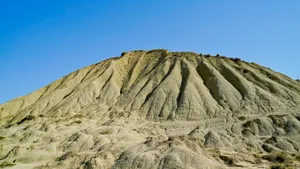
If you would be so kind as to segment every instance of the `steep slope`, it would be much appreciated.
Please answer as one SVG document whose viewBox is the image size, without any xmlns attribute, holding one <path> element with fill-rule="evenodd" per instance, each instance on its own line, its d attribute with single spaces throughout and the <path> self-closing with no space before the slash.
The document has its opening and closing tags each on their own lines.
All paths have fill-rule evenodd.
<svg viewBox="0 0 300 169">
<path fill-rule="evenodd" d="M 165 50 L 123 52 L 121 57 L 109 59 L 76 71 L 26 96 L 15 99 L 0 106 L 0 137 L 2 135 L 0 157 L 2 162 L 14 164 L 20 168 L 72 168 L 76 167 L 93 168 L 223 168 L 230 166 L 254 167 L 268 165 L 268 161 L 257 162 L 259 154 L 274 153 L 282 150 L 291 156 L 300 152 L 299 136 L 300 128 L 300 110 L 298 106 L 300 102 L 300 83 L 286 76 L 256 64 L 219 56 L 214 57 L 187 52 L 169 52 Z"/>
</svg>

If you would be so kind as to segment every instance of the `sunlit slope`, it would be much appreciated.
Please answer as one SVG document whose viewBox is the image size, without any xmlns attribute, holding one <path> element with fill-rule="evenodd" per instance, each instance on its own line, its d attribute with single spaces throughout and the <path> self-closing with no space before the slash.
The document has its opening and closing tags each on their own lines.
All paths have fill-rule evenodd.
<svg viewBox="0 0 300 169">
<path fill-rule="evenodd" d="M 278 111 L 293 107 L 300 103 L 300 83 L 280 74 L 258 65 L 223 57 L 215 57 L 203 56 L 195 53 L 179 52 L 170 52 L 163 50 L 155 50 L 151 51 L 137 51 L 125 53 L 122 57 L 110 59 L 84 68 L 74 72 L 54 82 L 47 86 L 28 95 L 1 105 L 1 119 L 7 118 L 9 123 L 15 123 L 30 115 L 37 116 L 42 114 L 48 117 L 67 117 L 76 114 L 83 114 L 91 117 L 98 116 L 97 109 L 120 109 L 126 111 L 137 111 L 142 118 L 155 121 L 180 119 L 188 120 L 209 119 L 223 114 L 234 115 L 240 112 L 254 114 Z"/>
</svg>

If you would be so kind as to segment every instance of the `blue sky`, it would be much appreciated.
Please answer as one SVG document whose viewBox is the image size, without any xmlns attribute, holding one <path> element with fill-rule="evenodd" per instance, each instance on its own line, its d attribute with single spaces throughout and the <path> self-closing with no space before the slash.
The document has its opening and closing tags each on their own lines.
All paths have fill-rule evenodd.
<svg viewBox="0 0 300 169">
<path fill-rule="evenodd" d="M 191 51 L 201 53 L 219 54 L 232 57 L 239 57 L 247 61 L 256 62 L 294 78 L 300 77 L 299 65 L 300 61 L 299 53 L 300 45 L 300 0 L 276 0 L 272 1 L 264 0 L 153 0 L 149 1 L 133 0 L 29 0 L 2 0 L 0 7 L 0 98 L 0 104 L 19 96 L 25 95 L 48 84 L 53 81 L 75 70 L 113 56 L 119 56 L 121 52 L 139 49 L 165 48 L 171 51 Z"/>
</svg>

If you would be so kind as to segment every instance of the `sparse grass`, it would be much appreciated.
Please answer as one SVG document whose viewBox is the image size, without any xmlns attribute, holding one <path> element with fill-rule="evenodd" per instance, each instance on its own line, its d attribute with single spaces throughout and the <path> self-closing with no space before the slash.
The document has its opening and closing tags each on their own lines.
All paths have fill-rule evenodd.
<svg viewBox="0 0 300 169">
<path fill-rule="evenodd" d="M 278 153 L 275 153 L 264 155 L 262 158 L 271 162 L 275 162 L 282 163 L 286 162 L 291 161 L 291 157 L 286 154 L 282 152 Z"/>
<path fill-rule="evenodd" d="M 254 153 L 253 156 L 253 157 L 261 159 L 260 158 L 262 157 L 258 154 Z"/>
<path fill-rule="evenodd" d="M 27 149 L 28 150 L 34 150 L 34 145 L 30 145 Z"/>
<path fill-rule="evenodd" d="M 285 164 L 274 164 L 270 166 L 270 169 L 294 169 L 294 168 Z"/>
<path fill-rule="evenodd" d="M 275 145 L 277 142 L 277 138 L 273 136 L 272 137 L 266 140 L 265 143 L 272 145 Z"/>
<path fill-rule="evenodd" d="M 76 114 L 72 117 L 77 118 L 81 118 L 79 119 L 85 118 L 85 116 L 81 114 Z"/>
<path fill-rule="evenodd" d="M 254 153 L 253 156 L 255 159 L 255 164 L 261 164 L 262 163 L 261 156 L 261 155 Z"/>
<path fill-rule="evenodd" d="M 300 162 L 300 155 L 297 155 L 294 159 Z"/>
<path fill-rule="evenodd" d="M 283 118 L 283 117 L 275 115 L 271 115 L 269 116 L 275 125 L 281 128 L 283 128 L 285 126 L 285 122 Z"/>
<path fill-rule="evenodd" d="M 262 156 L 262 159 L 266 160 L 273 163 L 270 167 L 270 169 L 294 169 L 293 165 L 294 159 L 289 155 L 283 152 L 278 152 L 280 153 L 273 153 Z"/>
<path fill-rule="evenodd" d="M 11 166 L 17 165 L 12 163 L 6 162 L 4 162 L 0 164 L 0 168 L 13 167 Z"/>
<path fill-rule="evenodd" d="M 109 129 L 103 131 L 99 134 L 109 135 L 113 133 L 113 131 Z"/>
</svg>

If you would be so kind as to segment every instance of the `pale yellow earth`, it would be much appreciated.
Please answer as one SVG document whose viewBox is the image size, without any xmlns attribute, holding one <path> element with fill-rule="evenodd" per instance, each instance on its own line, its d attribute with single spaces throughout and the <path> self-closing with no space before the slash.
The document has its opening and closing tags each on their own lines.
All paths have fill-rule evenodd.
<svg viewBox="0 0 300 169">
<path fill-rule="evenodd" d="M 23 169 L 30 168 L 41 169 L 45 168 L 70 169 L 76 168 L 81 169 L 138 169 L 211 169 L 234 168 L 269 168 L 276 165 L 286 168 L 300 168 L 300 111 L 299 107 L 300 99 L 300 82 L 256 64 L 225 57 L 204 55 L 188 52 L 169 52 L 165 50 L 152 50 L 150 51 L 135 51 L 123 53 L 121 57 L 112 58 L 76 71 L 26 96 L 17 98 L 4 104 L 0 105 L 0 168 Z"/>
</svg>

